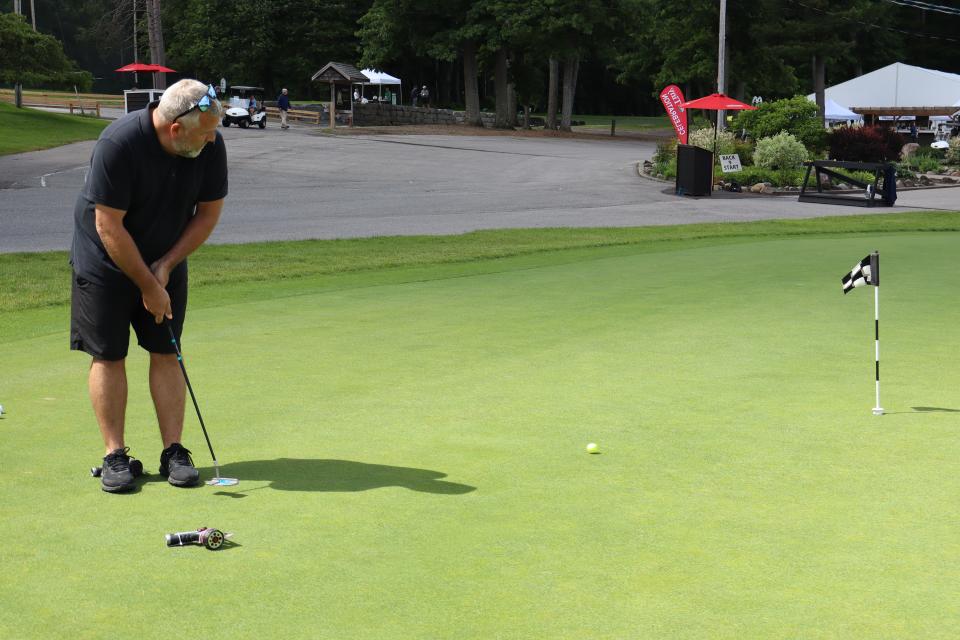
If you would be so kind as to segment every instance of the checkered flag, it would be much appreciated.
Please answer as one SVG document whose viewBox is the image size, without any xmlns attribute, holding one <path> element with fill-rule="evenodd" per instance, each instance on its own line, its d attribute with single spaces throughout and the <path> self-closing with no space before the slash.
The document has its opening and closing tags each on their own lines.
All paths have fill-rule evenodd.
<svg viewBox="0 0 960 640">
<path fill-rule="evenodd" d="M 857 287 L 872 285 L 873 286 L 879 286 L 879 256 L 876 251 L 862 260 L 846 275 L 842 279 L 842 288 L 845 295 Z"/>
<path fill-rule="evenodd" d="M 880 406 L 879 339 L 879 253 L 875 251 L 862 260 L 846 275 L 842 279 L 843 294 L 847 293 L 858 287 L 865 286 L 874 286 L 875 316 L 875 368 L 876 404 L 873 410 L 873 415 L 883 415 L 884 409 Z"/>
</svg>

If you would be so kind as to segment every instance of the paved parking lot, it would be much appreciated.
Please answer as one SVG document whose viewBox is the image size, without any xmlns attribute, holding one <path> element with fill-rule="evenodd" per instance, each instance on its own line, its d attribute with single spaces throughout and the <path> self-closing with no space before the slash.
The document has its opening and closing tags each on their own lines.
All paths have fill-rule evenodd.
<svg viewBox="0 0 960 640">
<path fill-rule="evenodd" d="M 486 228 L 575 226 L 625 226 L 846 215 L 892 211 L 883 207 L 873 209 L 800 203 L 793 197 L 742 196 L 691 199 L 674 197 L 667 185 L 637 176 L 636 163 L 653 156 L 654 142 L 484 136 L 386 135 L 323 136 L 304 126 L 284 131 L 270 125 L 265 129 L 224 129 L 230 161 L 230 194 L 212 242 L 231 243 L 267 240 L 421 234 L 448 234 Z M 93 141 L 45 151 L 0 157 L 0 252 L 67 249 L 72 235 L 72 206 L 84 178 Z M 896 210 L 960 208 L 960 189 L 902 192 Z"/>
</svg>

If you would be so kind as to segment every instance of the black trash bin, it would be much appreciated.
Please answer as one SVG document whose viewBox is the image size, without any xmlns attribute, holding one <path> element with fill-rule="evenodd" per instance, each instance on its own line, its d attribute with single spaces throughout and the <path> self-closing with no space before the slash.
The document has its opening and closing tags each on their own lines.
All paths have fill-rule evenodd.
<svg viewBox="0 0 960 640">
<path fill-rule="evenodd" d="M 677 144 L 677 171 L 675 191 L 676 195 L 689 195 L 693 196 L 712 195 L 712 185 L 713 155 L 711 151 L 694 145 Z"/>
</svg>

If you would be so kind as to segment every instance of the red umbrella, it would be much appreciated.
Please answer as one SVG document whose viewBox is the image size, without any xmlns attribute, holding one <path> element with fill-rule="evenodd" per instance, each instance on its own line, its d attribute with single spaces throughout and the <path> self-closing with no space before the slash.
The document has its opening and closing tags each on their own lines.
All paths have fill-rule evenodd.
<svg viewBox="0 0 960 640">
<path fill-rule="evenodd" d="M 699 109 L 720 111 L 737 110 L 755 110 L 755 107 L 732 98 L 721 93 L 715 93 L 708 96 L 684 102 L 681 106 L 686 109 Z M 716 146 L 717 134 L 719 126 L 719 121 L 714 128 L 714 138 L 713 153 L 716 157 Z"/>
<path fill-rule="evenodd" d="M 722 110 L 724 111 L 731 110 L 754 110 L 757 108 L 720 93 L 715 93 L 708 96 L 688 101 L 680 105 L 686 109 Z"/>
<path fill-rule="evenodd" d="M 167 67 L 160 65 L 135 62 L 114 70 L 120 72 L 162 72 L 175 73 L 176 71 Z"/>
</svg>

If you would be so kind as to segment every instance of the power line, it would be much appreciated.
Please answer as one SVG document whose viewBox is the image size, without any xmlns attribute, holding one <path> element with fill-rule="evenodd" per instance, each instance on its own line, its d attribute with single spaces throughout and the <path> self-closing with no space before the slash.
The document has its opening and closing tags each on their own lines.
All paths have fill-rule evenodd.
<svg viewBox="0 0 960 640">
<path fill-rule="evenodd" d="M 885 1 L 897 5 L 929 11 L 933 11 L 950 15 L 960 16 L 960 9 L 941 5 L 936 5 L 918 0 L 883 0 Z"/>
<path fill-rule="evenodd" d="M 790 2 L 805 8 L 809 10 L 839 18 L 854 23 L 873 28 L 886 30 L 892 32 L 899 33 L 916 37 L 951 42 L 960 42 L 960 39 L 932 35 L 928 34 L 909 31 L 857 20 L 844 15 L 810 6 L 798 0 L 787 0 Z M 892 3 L 895 0 L 885 0 Z"/>
</svg>

